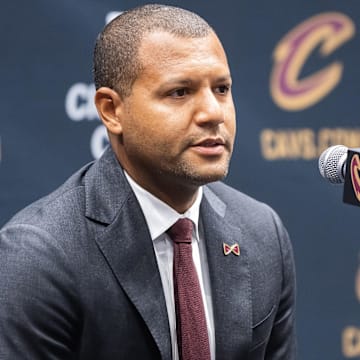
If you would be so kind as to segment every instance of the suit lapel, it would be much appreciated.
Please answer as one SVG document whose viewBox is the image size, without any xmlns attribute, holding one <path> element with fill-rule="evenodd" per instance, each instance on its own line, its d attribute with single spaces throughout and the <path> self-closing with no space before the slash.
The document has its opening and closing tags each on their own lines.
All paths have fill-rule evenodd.
<svg viewBox="0 0 360 360">
<path fill-rule="evenodd" d="M 166 305 L 159 272 L 151 238 L 141 209 L 125 178 L 123 173 L 112 152 L 108 150 L 100 161 L 93 166 L 86 182 L 87 204 L 86 212 L 88 217 L 102 223 L 109 224 L 106 228 L 101 227 L 96 236 L 96 241 L 121 286 L 132 302 L 145 322 L 159 349 L 163 359 L 171 359 L 171 344 Z"/>
<path fill-rule="evenodd" d="M 227 223 L 225 215 L 226 206 L 209 188 L 205 188 L 203 200 L 201 206 L 201 218 L 203 224 L 209 267 L 214 315 L 216 346 L 216 358 L 231 359 L 245 357 L 247 352 L 243 349 L 248 349 L 251 339 L 252 311 L 250 273 L 246 245 L 239 228 Z M 231 253 L 225 257 L 223 250 L 223 243 L 230 245 L 239 243 L 241 254 L 237 256 Z M 243 347 L 239 348 L 240 343 Z"/>
</svg>

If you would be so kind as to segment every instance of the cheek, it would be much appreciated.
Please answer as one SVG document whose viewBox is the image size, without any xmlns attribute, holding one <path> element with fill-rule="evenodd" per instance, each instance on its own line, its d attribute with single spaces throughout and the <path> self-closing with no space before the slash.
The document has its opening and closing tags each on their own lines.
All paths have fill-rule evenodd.
<svg viewBox="0 0 360 360">
<path fill-rule="evenodd" d="M 149 153 L 155 154 L 159 152 L 170 152 L 175 145 L 174 142 L 174 131 L 163 124 L 160 124 L 147 118 L 145 119 L 136 119 L 126 126 L 123 134 L 124 144 L 127 149 L 131 151 L 136 151 L 136 148 L 145 155 Z"/>
<path fill-rule="evenodd" d="M 158 103 L 152 99 L 151 106 L 147 106 L 150 102 L 150 100 L 143 99 L 143 102 L 139 102 L 137 98 L 131 102 L 131 106 L 127 108 L 123 129 L 123 134 L 124 142 L 134 145 L 138 144 L 143 147 L 158 147 L 160 151 L 166 151 L 171 152 L 172 150 L 176 151 L 177 144 L 181 145 L 182 141 L 188 131 L 187 124 L 184 120 L 187 116 L 182 109 L 174 109 L 162 104 Z M 155 153 L 158 149 L 152 149 Z"/>
<path fill-rule="evenodd" d="M 230 118 L 233 125 L 232 125 L 235 130 L 236 124 L 236 111 L 235 106 L 232 100 L 228 107 L 229 117 Z"/>
<path fill-rule="evenodd" d="M 232 133 L 233 137 L 235 137 L 236 131 L 236 121 L 235 116 L 233 120 L 231 123 L 231 128 L 230 132 Z"/>
<path fill-rule="evenodd" d="M 235 136 L 236 128 L 236 117 L 234 108 L 229 108 L 225 115 L 225 122 L 226 128 L 227 128 L 230 135 Z"/>
</svg>

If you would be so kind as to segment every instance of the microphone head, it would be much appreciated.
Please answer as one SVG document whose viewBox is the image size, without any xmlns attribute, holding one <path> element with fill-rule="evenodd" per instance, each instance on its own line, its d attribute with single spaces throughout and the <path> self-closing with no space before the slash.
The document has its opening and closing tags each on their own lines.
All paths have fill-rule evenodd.
<svg viewBox="0 0 360 360">
<path fill-rule="evenodd" d="M 325 179 L 334 184 L 339 184 L 344 182 L 345 170 L 345 163 L 347 158 L 347 154 L 348 148 L 343 145 L 336 145 L 330 147 L 323 152 L 319 158 L 318 164 L 320 173 Z"/>
</svg>

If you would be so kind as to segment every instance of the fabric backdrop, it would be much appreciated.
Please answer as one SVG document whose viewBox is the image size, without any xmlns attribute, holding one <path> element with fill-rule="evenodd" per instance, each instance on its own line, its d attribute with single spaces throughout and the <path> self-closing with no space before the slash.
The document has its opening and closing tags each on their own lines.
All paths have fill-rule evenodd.
<svg viewBox="0 0 360 360">
<path fill-rule="evenodd" d="M 271 205 L 281 216 L 292 237 L 297 265 L 299 358 L 305 360 L 323 360 L 360 358 L 360 286 L 359 257 L 360 243 L 358 225 L 360 209 L 342 202 L 342 186 L 329 185 L 319 176 L 317 160 L 322 151 L 330 145 L 339 144 L 360 147 L 360 51 L 359 34 L 360 4 L 359 0 L 325 1 L 275 0 L 171 1 L 167 4 L 182 6 L 199 13 L 216 29 L 228 54 L 234 83 L 233 94 L 237 110 L 237 140 L 227 183 Z M 89 0 L 13 0 L 1 3 L 0 20 L 2 48 L 0 59 L 0 100 L 1 110 L 0 133 L 0 225 L 4 224 L 14 212 L 58 186 L 76 169 L 100 155 L 107 142 L 106 135 L 93 106 L 92 51 L 96 35 L 109 20 L 119 12 L 143 3 L 139 1 Z"/>
</svg>

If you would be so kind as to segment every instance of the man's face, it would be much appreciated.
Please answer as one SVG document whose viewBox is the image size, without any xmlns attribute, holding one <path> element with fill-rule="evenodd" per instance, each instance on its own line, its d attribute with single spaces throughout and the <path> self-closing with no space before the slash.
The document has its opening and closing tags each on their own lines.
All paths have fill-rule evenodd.
<svg viewBox="0 0 360 360">
<path fill-rule="evenodd" d="M 226 175 L 234 141 L 235 131 L 235 111 L 231 93 L 231 78 L 225 53 L 217 37 L 213 34 L 200 38 L 190 38 L 176 37 L 166 32 L 153 32 L 144 37 L 139 50 L 139 58 L 143 68 L 133 85 L 131 94 L 122 101 L 122 131 L 119 141 L 120 146 L 117 155 L 125 170 L 142 186 L 153 193 L 184 187 L 195 188 L 200 185 L 221 179 Z"/>
</svg>

